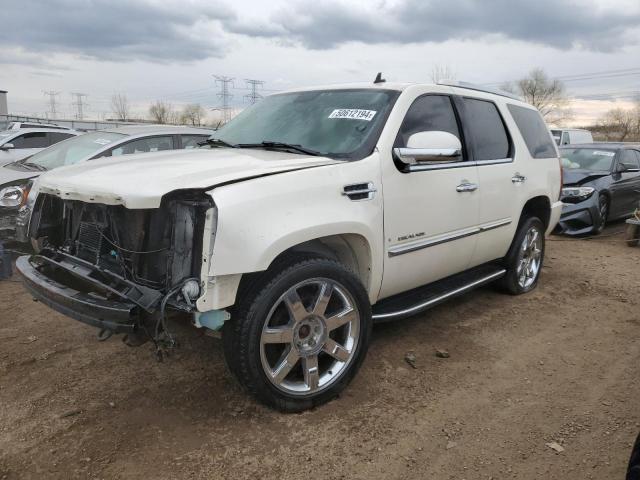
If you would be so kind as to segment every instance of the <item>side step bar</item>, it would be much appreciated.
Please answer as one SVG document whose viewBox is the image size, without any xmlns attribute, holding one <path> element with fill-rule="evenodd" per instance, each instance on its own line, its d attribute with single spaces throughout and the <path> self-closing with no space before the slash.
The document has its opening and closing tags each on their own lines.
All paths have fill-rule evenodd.
<svg viewBox="0 0 640 480">
<path fill-rule="evenodd" d="M 409 317 L 423 312 L 452 298 L 463 294 L 499 279 L 506 274 L 506 269 L 494 266 L 483 266 L 466 273 L 456 275 L 423 287 L 382 300 L 373 306 L 373 321 L 379 323 Z"/>
</svg>

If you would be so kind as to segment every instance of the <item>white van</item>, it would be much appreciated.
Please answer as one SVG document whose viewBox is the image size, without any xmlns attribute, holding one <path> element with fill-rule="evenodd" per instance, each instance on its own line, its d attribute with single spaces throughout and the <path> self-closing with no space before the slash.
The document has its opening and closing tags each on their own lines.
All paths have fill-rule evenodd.
<svg viewBox="0 0 640 480">
<path fill-rule="evenodd" d="M 573 144 L 578 144 L 593 143 L 592 133 L 588 130 L 582 129 L 551 129 L 551 132 L 557 145 L 561 146 Z"/>
</svg>

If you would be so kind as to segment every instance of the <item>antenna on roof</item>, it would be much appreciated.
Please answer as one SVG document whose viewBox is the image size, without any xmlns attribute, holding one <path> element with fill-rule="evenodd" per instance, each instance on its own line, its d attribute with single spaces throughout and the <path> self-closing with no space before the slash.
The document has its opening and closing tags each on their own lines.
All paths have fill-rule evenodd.
<svg viewBox="0 0 640 480">
<path fill-rule="evenodd" d="M 373 83 L 375 84 L 382 83 L 387 82 L 385 81 L 387 80 L 382 78 L 382 74 L 383 73 L 379 72 L 376 77 Z"/>
</svg>

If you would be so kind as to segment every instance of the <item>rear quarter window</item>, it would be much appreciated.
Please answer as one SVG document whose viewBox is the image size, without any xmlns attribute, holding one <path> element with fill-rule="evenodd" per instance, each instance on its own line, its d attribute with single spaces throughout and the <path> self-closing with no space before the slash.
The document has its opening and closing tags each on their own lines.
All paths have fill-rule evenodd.
<svg viewBox="0 0 640 480">
<path fill-rule="evenodd" d="M 511 104 L 507 104 L 508 108 L 523 138 L 531 156 L 534 158 L 552 158 L 557 157 L 556 150 L 551 135 L 538 111 Z"/>
</svg>

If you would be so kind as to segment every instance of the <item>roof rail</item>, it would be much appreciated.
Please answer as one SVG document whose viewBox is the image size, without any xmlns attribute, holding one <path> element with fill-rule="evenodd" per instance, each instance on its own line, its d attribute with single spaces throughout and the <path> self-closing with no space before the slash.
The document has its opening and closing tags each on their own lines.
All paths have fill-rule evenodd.
<svg viewBox="0 0 640 480">
<path fill-rule="evenodd" d="M 510 98 L 515 100 L 522 101 L 522 98 L 512 93 L 499 89 L 493 88 L 462 81 L 441 81 L 436 84 L 441 85 L 462 88 L 471 90 L 484 92 L 501 96 Z"/>
</svg>

